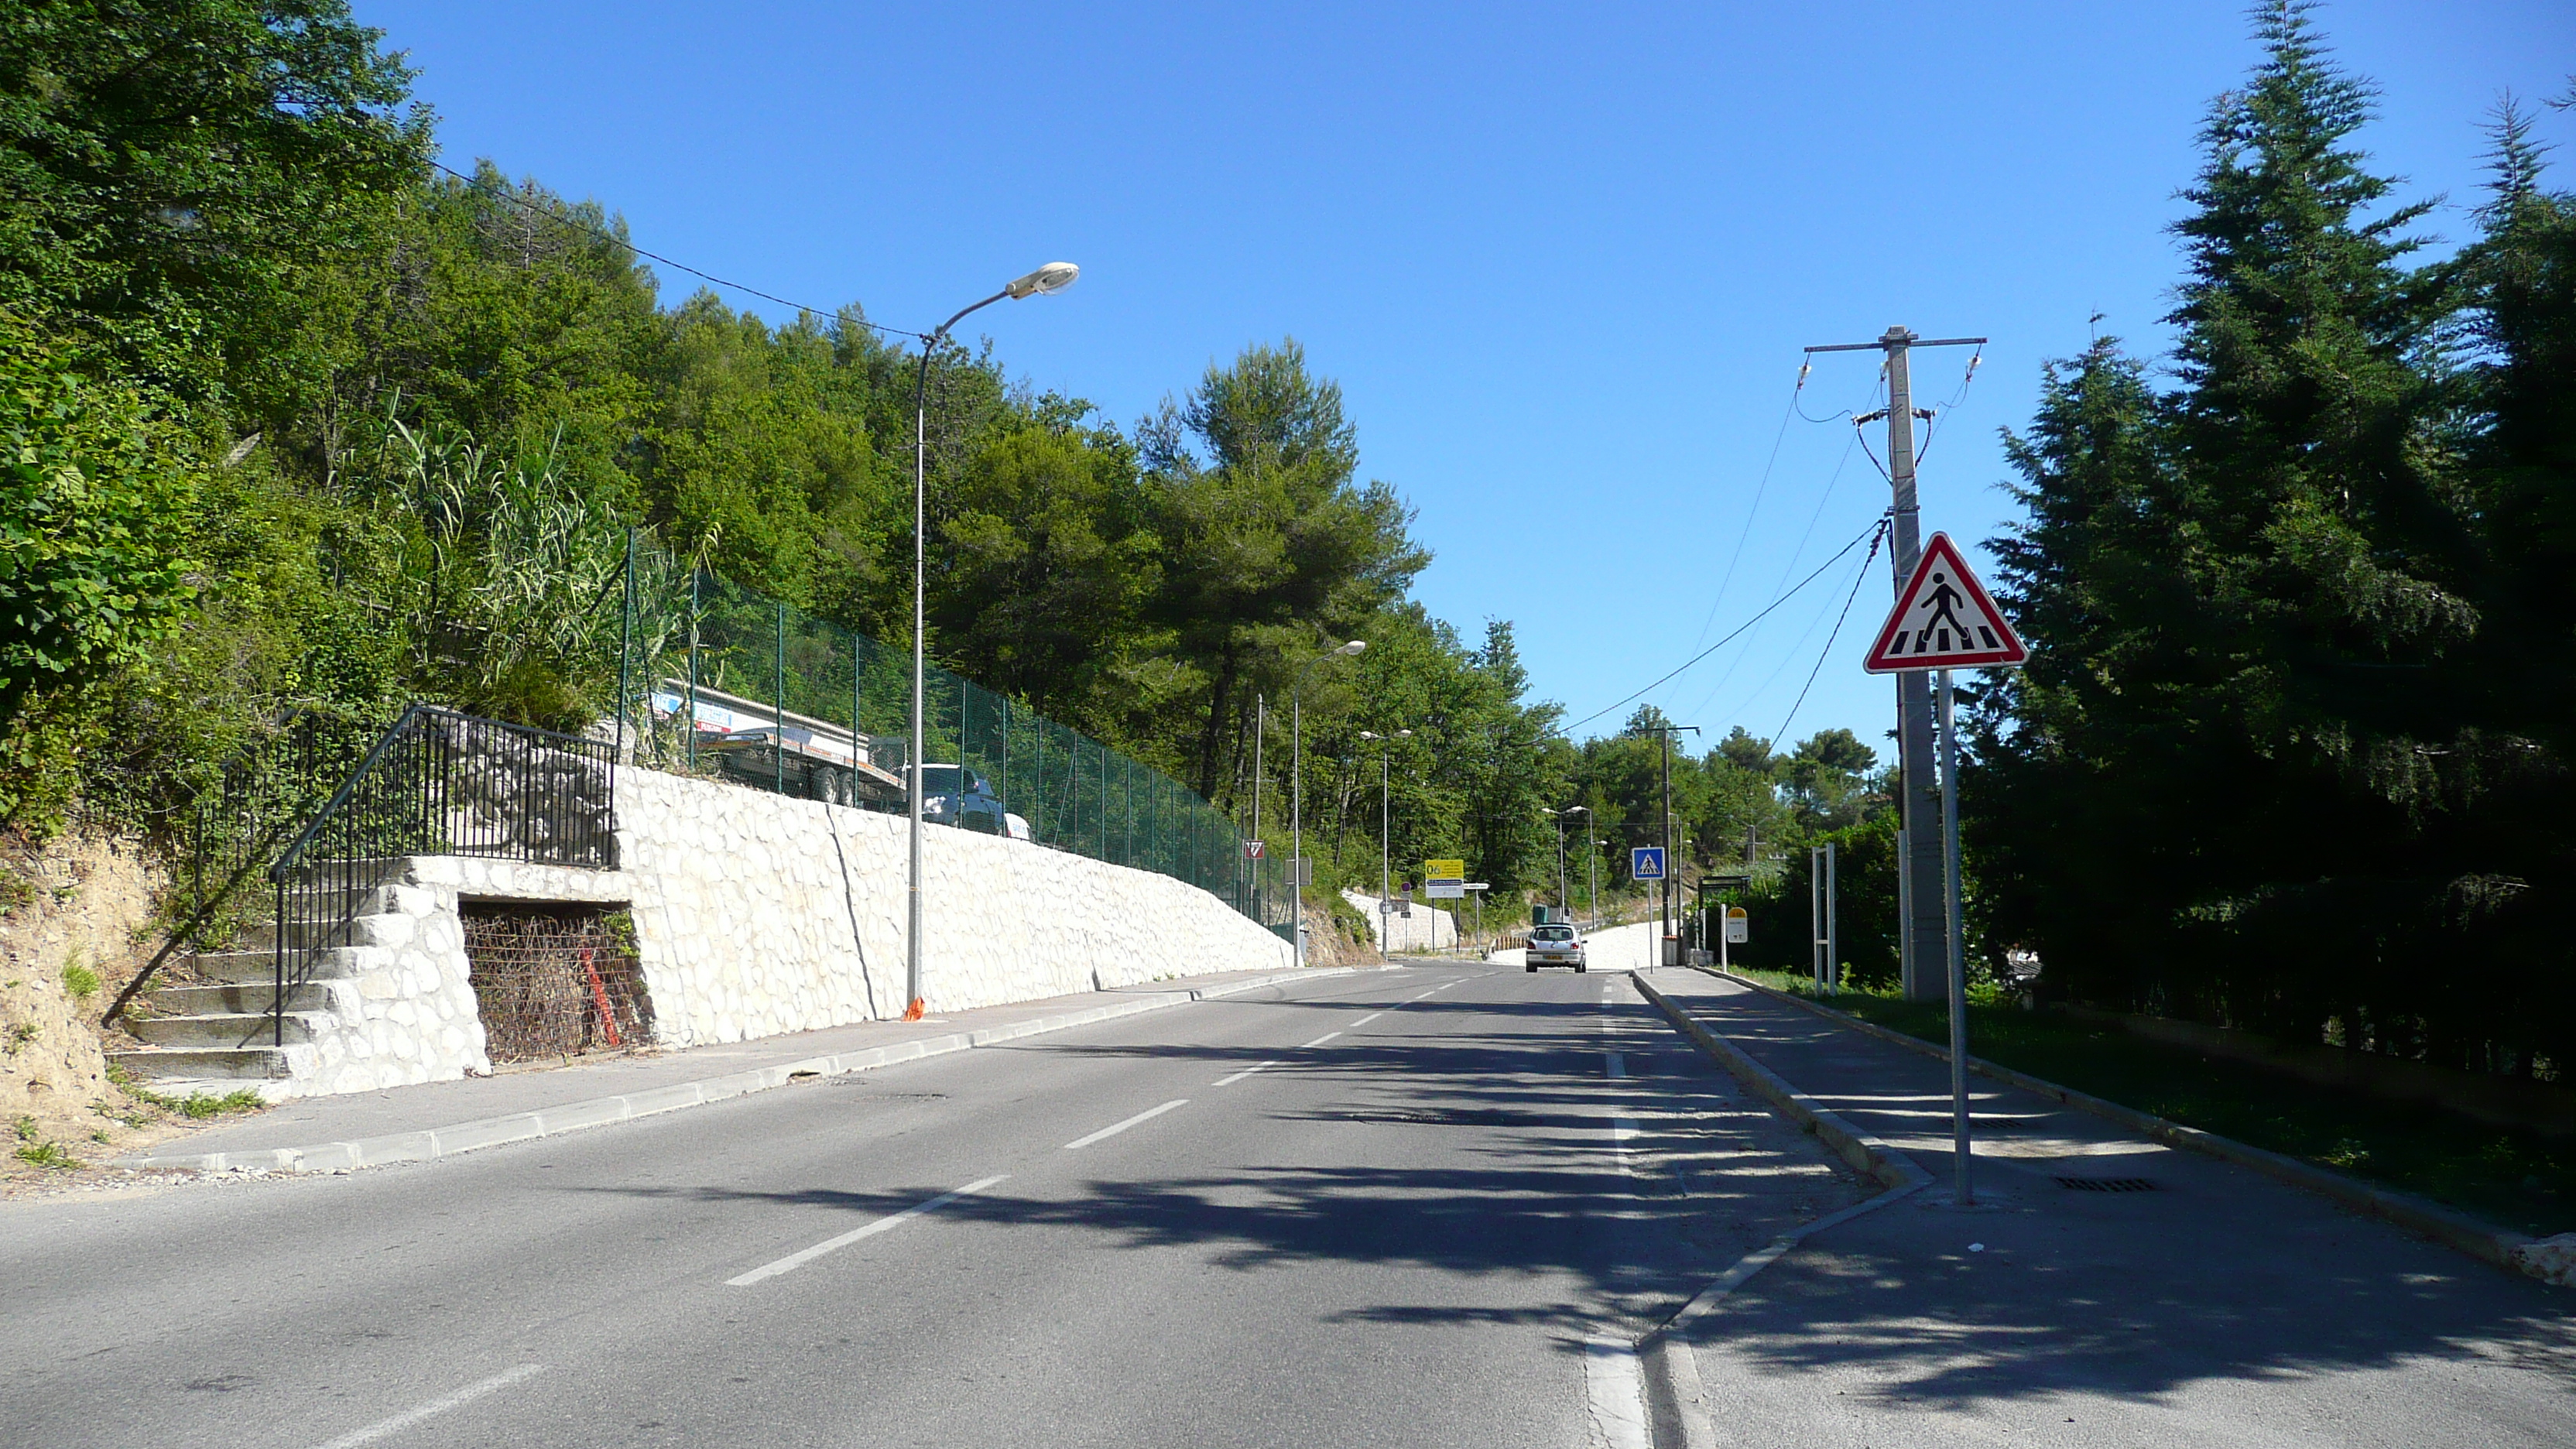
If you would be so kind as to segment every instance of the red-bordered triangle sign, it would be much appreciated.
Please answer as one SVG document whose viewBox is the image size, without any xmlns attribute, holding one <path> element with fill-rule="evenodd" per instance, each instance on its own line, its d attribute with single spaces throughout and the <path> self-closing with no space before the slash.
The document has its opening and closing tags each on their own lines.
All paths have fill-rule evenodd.
<svg viewBox="0 0 2576 1449">
<path fill-rule="evenodd" d="M 1868 672 L 1882 673 L 1951 668 L 2016 667 L 2025 662 L 2029 653 L 1945 533 L 1932 535 L 1863 665 Z"/>
</svg>

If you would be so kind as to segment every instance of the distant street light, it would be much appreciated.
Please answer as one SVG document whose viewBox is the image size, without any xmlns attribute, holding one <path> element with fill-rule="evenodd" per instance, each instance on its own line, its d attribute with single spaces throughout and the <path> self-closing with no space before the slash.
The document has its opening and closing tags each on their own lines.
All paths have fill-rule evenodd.
<svg viewBox="0 0 2576 1449">
<path fill-rule="evenodd" d="M 1387 904 L 1391 899 L 1391 816 L 1388 773 L 1390 751 L 1381 749 L 1381 787 L 1382 805 L 1381 838 L 1382 869 L 1381 874 L 1381 895 L 1379 899 L 1380 939 L 1383 944 L 1390 929 L 1387 924 Z M 1411 738 L 1414 732 L 1409 728 L 1395 731 L 1392 736 L 1383 736 L 1364 730 L 1359 732 L 1359 739 L 1373 741 Z"/>
<path fill-rule="evenodd" d="M 1356 656 L 1367 648 L 1365 640 L 1354 639 L 1309 659 L 1299 670 L 1292 685 L 1292 892 L 1296 907 L 1294 914 L 1296 964 L 1303 968 L 1307 958 L 1302 892 L 1306 884 L 1304 877 L 1308 869 L 1302 849 L 1302 686 L 1307 673 L 1316 664 L 1331 658 Z"/>
<path fill-rule="evenodd" d="M 1070 262 L 1052 262 L 1007 284 L 1002 290 L 959 311 L 922 340 L 916 380 L 916 467 L 913 647 L 908 757 L 909 835 L 906 1020 L 917 1020 L 924 1014 L 923 959 L 923 832 L 926 777 L 924 714 L 926 638 L 925 577 L 926 489 L 926 381 L 935 348 L 964 317 L 995 302 L 1061 292 L 1078 278 L 1079 268 Z M 960 767 L 964 764 L 961 736 Z"/>
</svg>

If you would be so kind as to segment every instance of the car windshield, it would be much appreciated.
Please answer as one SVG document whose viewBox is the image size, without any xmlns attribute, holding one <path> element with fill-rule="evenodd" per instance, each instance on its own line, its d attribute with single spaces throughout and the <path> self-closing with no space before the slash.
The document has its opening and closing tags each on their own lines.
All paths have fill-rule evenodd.
<svg viewBox="0 0 2576 1449">
<path fill-rule="evenodd" d="M 960 790 L 960 774 L 964 776 L 963 790 L 972 793 L 980 783 L 972 773 L 957 765 L 934 765 L 925 766 L 922 771 L 925 793 L 931 795 L 942 795 L 956 793 Z"/>
<path fill-rule="evenodd" d="M 1574 939 L 1574 933 L 1571 927 L 1561 926 L 1545 926 L 1535 930 L 1532 935 L 1533 941 L 1562 942 Z"/>
</svg>

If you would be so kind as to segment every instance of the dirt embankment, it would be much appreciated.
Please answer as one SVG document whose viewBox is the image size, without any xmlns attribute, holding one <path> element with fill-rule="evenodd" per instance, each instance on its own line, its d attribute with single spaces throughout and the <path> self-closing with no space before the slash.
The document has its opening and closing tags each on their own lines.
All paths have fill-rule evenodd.
<svg viewBox="0 0 2576 1449">
<path fill-rule="evenodd" d="M 130 842 L 72 833 L 38 848 L 0 848 L 0 1133 L 0 1186 L 59 1175 L 169 1134 L 170 1115 L 111 1082 L 98 1018 L 154 943 L 147 931 L 158 881 L 142 851 Z"/>
<path fill-rule="evenodd" d="M 1381 964 L 1384 959 L 1367 936 L 1365 921 L 1357 919 L 1355 913 L 1334 912 L 1307 901 L 1301 908 L 1307 936 L 1307 965 L 1316 967 Z"/>
</svg>

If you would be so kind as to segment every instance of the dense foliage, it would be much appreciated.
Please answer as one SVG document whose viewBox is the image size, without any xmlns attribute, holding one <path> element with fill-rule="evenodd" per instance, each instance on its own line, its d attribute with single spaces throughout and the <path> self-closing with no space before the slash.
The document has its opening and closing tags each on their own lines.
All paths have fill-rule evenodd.
<svg viewBox="0 0 2576 1449">
<path fill-rule="evenodd" d="M 2418 260 L 2420 205 L 2400 205 L 2354 144 L 2372 93 L 2332 64 L 2302 5 L 2275 2 L 2257 12 L 2266 58 L 2246 86 L 2213 105 L 2180 236 L 2185 262 L 2168 384 L 2111 339 L 2050 370 L 2037 419 L 2009 443 L 2028 519 L 2002 541 L 2004 601 L 2036 651 L 2029 670 L 1989 688 L 1967 813 L 1982 940 L 2037 948 L 2053 992 L 2498 1071 L 2528 1071 L 2576 1052 L 2576 980 L 2560 921 L 2576 903 L 2569 722 L 2575 701 L 2576 433 L 2563 381 L 2576 335 L 2576 201 L 2546 190 L 2526 119 L 2508 107 L 2497 121 L 2494 190 L 2468 246 L 2440 262 Z"/>
<path fill-rule="evenodd" d="M 0 30 L 0 481 L 0 808 L 13 826 L 43 829 L 75 795 L 132 820 L 180 802 L 237 743 L 289 705 L 380 717 L 419 697 L 530 723 L 583 728 L 613 708 L 626 530 L 796 607 L 899 646 L 909 639 L 914 355 L 874 330 L 858 307 L 775 327 L 701 292 L 666 308 L 614 215 L 481 166 L 470 181 L 432 167 L 433 120 L 408 100 L 409 72 L 338 0 L 30 0 Z M 1288 689 L 1327 643 L 1365 637 L 1371 652 L 1306 674 L 1311 811 L 1361 730 L 1412 729 L 1394 840 L 1400 859 L 1463 852 L 1506 891 L 1538 869 L 1548 712 L 1530 704 L 1506 623 L 1467 642 L 1406 597 L 1427 557 L 1393 488 L 1357 476 L 1358 437 L 1337 389 L 1291 341 L 1250 347 L 1130 430 L 952 343 L 930 359 L 930 645 L 942 662 L 1186 781 L 1270 836 L 1286 834 Z"/>
</svg>

